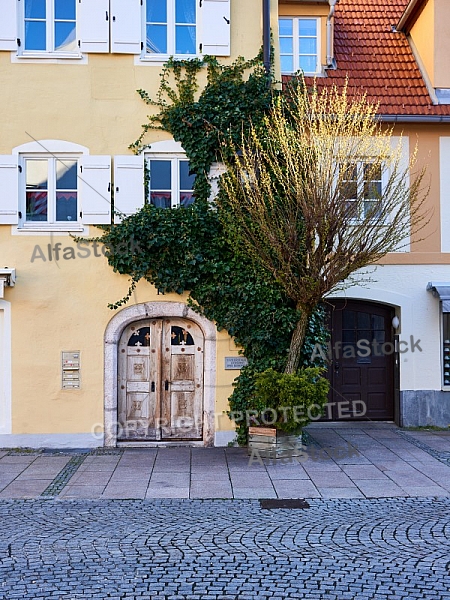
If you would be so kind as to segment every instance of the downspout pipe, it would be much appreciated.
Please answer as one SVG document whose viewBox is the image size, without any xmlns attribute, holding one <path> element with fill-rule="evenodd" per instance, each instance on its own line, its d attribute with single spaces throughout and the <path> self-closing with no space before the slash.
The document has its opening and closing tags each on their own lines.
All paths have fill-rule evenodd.
<svg viewBox="0 0 450 600">
<path fill-rule="evenodd" d="M 269 76 L 271 69 L 271 47 L 270 32 L 271 28 L 270 19 L 270 0 L 262 0 L 263 18 L 263 61 L 266 72 Z"/>
<path fill-rule="evenodd" d="M 328 15 L 326 24 L 327 36 L 327 67 L 334 67 L 334 58 L 332 50 L 333 46 L 332 33 L 332 21 L 335 11 L 335 6 L 338 0 L 329 0 L 330 10 Z"/>
</svg>

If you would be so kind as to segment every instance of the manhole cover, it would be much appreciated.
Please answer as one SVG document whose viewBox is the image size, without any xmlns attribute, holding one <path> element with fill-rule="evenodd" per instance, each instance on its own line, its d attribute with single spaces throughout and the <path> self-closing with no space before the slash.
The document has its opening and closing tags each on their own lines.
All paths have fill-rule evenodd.
<svg viewBox="0 0 450 600">
<path fill-rule="evenodd" d="M 258 501 L 260 502 L 261 509 L 303 509 L 310 508 L 310 505 L 303 499 L 262 499 Z"/>
</svg>

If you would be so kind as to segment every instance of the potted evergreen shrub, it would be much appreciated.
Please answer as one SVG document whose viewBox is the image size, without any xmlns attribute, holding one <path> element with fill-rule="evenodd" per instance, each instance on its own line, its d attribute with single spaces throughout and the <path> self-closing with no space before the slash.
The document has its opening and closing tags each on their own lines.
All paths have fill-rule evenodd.
<svg viewBox="0 0 450 600">
<path fill-rule="evenodd" d="M 322 375 L 323 369 L 319 367 L 308 367 L 301 369 L 296 373 L 292 374 L 278 372 L 271 368 L 255 375 L 255 394 L 251 403 L 249 435 L 249 454 L 254 453 L 257 449 L 259 456 L 273 458 L 296 456 L 301 454 L 301 438 L 302 428 L 314 419 L 320 416 L 327 401 L 329 382 Z"/>
</svg>

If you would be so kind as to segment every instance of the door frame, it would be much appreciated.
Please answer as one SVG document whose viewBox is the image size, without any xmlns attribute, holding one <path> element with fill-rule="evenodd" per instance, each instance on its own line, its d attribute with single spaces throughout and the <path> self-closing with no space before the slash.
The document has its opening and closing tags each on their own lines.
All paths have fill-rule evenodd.
<svg viewBox="0 0 450 600">
<path fill-rule="evenodd" d="M 212 446 L 214 442 L 216 379 L 216 351 L 217 331 L 215 325 L 210 321 L 192 310 L 185 304 L 178 302 L 148 302 L 131 306 L 122 310 L 111 319 L 106 328 L 104 339 L 104 446 L 115 447 L 117 443 L 118 397 L 118 347 L 122 333 L 127 326 L 134 322 L 155 318 L 178 317 L 192 321 L 198 325 L 204 334 L 204 358 L 203 437 L 202 441 L 183 442 L 183 445 Z M 161 445 L 161 442 L 144 442 L 139 445 Z M 180 445 L 180 441 L 162 443 L 166 445 Z"/>
<path fill-rule="evenodd" d="M 396 315 L 400 320 L 400 325 L 395 334 L 399 339 L 403 339 L 415 330 L 415 321 L 417 315 L 414 309 L 415 300 L 412 296 L 400 293 L 396 290 L 395 286 L 387 287 L 379 282 L 368 287 L 353 286 L 345 290 L 345 294 L 339 291 L 326 296 L 325 301 L 351 300 L 373 302 L 393 307 Z M 408 360 L 396 357 L 394 373 L 395 386 L 394 401 L 394 422 L 399 426 L 403 426 L 403 416 L 401 408 L 400 397 L 402 390 L 410 389 L 410 382 L 414 380 L 414 370 L 418 367 L 414 354 L 408 356 Z M 386 265 L 378 268 L 383 270 L 388 268 L 392 274 L 396 274 L 400 283 L 405 275 L 402 265 Z M 373 273 L 369 269 L 368 274 Z"/>
</svg>

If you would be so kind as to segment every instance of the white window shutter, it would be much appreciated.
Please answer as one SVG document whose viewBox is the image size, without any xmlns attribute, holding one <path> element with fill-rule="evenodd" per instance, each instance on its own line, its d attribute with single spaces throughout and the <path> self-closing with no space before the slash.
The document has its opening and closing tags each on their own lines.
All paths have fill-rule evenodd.
<svg viewBox="0 0 450 600">
<path fill-rule="evenodd" d="M 127 155 L 114 157 L 114 205 L 115 209 L 119 214 L 115 214 L 115 223 L 120 222 L 124 216 L 128 216 L 135 213 L 144 206 L 144 156 L 142 155 L 134 156 Z"/>
<path fill-rule="evenodd" d="M 19 177 L 18 160 L 17 156 L 9 155 L 0 155 L 0 224 L 18 224 L 18 211 L 19 189 L 18 185 L 19 181 Z"/>
<path fill-rule="evenodd" d="M 221 56 L 230 56 L 230 0 L 203 0 L 201 11 L 201 34 L 202 54 L 207 54 Z"/>
<path fill-rule="evenodd" d="M 142 9 L 140 0 L 111 0 L 111 50 L 113 53 L 134 54 L 141 54 L 142 28 Z"/>
<path fill-rule="evenodd" d="M 80 47 L 82 52 L 91 53 L 109 53 L 109 29 L 110 25 L 109 0 L 79 0 L 77 17 L 78 21 L 78 36 L 80 40 Z"/>
<path fill-rule="evenodd" d="M 208 180 L 211 187 L 210 195 L 208 199 L 211 203 L 217 196 L 219 192 L 219 179 L 227 170 L 225 164 L 220 162 L 220 163 L 214 162 L 216 163 L 212 163 L 208 176 Z"/>
<path fill-rule="evenodd" d="M 80 194 L 80 201 L 82 216 L 82 222 L 85 224 L 111 224 L 111 156 L 97 156 L 83 155 L 80 160 L 79 184 Z"/>
<path fill-rule="evenodd" d="M 17 37 L 18 39 L 17 30 L 17 0 L 0 0 L 0 50 L 9 51 L 13 51 L 17 49 Z"/>
</svg>

